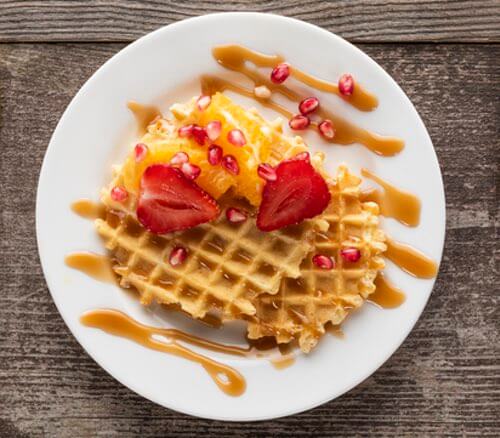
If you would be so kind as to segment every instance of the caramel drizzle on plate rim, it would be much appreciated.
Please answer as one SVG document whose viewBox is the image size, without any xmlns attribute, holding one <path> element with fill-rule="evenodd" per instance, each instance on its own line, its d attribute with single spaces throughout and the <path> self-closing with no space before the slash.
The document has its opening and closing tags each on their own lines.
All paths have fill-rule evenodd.
<svg viewBox="0 0 500 438">
<path fill-rule="evenodd" d="M 246 383 L 242 375 L 232 367 L 218 362 L 187 348 L 179 342 L 216 352 L 247 357 L 252 350 L 259 349 L 257 342 L 249 343 L 245 348 L 214 342 L 179 330 L 158 328 L 144 325 L 121 312 L 110 309 L 96 309 L 84 313 L 81 317 L 82 324 L 102 330 L 113 335 L 129 339 L 147 348 L 175 355 L 200 364 L 224 393 L 233 396 L 239 396 L 245 391 Z M 243 74 L 257 86 L 265 85 L 272 92 L 278 93 L 297 104 L 304 98 L 283 84 L 275 84 L 254 69 L 247 67 L 247 61 L 258 67 L 273 68 L 285 60 L 280 55 L 266 55 L 238 45 L 216 46 L 211 53 L 219 64 L 228 69 Z M 381 186 L 383 190 L 373 189 L 363 192 L 361 196 L 362 201 L 373 201 L 378 203 L 381 215 L 394 218 L 407 226 L 414 227 L 419 224 L 421 207 L 420 200 L 414 195 L 398 188 L 366 169 L 362 169 L 361 173 Z M 331 119 L 337 132 L 333 140 L 323 139 L 332 143 L 346 145 L 358 142 L 377 154 L 389 157 L 400 152 L 404 147 L 404 141 L 393 137 L 384 137 L 356 126 L 320 106 L 316 113 L 323 119 Z M 437 273 L 437 264 L 414 248 L 387 237 L 387 250 L 383 255 L 409 274 L 419 278 L 433 278 Z M 373 111 L 378 105 L 378 99 L 356 82 L 352 96 L 343 96 L 339 91 L 337 84 L 320 79 L 291 66 L 291 76 L 299 82 L 323 92 L 334 94 L 360 111 Z M 117 283 L 112 268 L 112 261 L 109 256 L 86 252 L 68 254 L 65 260 L 66 265 L 100 281 Z M 273 109 L 288 119 L 295 115 L 274 100 L 257 97 L 252 90 L 213 75 L 203 75 L 201 79 L 202 92 L 209 95 L 227 90 L 258 101 L 265 107 Z M 383 308 L 399 307 L 405 300 L 405 294 L 386 279 L 383 273 L 379 273 L 375 281 L 376 291 L 367 299 Z M 130 101 L 127 105 L 136 119 L 139 134 L 144 135 L 150 122 L 162 115 L 157 107 Z M 104 206 L 87 199 L 80 199 L 70 206 L 75 213 L 87 219 L 103 218 L 106 213 Z M 281 357 L 269 360 L 276 369 L 284 369 L 296 362 L 288 346 L 280 346 Z M 339 326 L 327 326 L 326 331 L 342 339 L 344 335 Z M 218 327 L 220 322 L 208 320 L 207 324 Z M 313 120 L 310 127 L 317 130 L 318 124 Z M 162 337 L 166 342 L 155 339 L 154 335 Z"/>
<path fill-rule="evenodd" d="M 233 45 L 220 45 L 213 48 L 212 53 L 213 56 L 219 64 L 228 69 L 242 73 L 254 81 L 258 85 L 265 85 L 272 91 L 278 92 L 292 99 L 298 94 L 281 84 L 275 84 L 268 79 L 254 73 L 256 72 L 247 67 L 245 63 L 250 62 L 257 67 L 267 67 L 272 69 L 286 60 L 281 55 L 267 55 L 253 50 L 241 45 Z M 378 100 L 376 96 L 365 89 L 358 83 L 356 83 L 352 96 L 345 96 L 341 94 L 336 83 L 330 82 L 316 77 L 294 67 L 289 64 L 291 77 L 304 84 L 321 91 L 337 95 L 351 105 L 362 111 L 371 111 L 378 107 Z"/>
<path fill-rule="evenodd" d="M 383 273 L 379 273 L 374 282 L 376 287 L 375 292 L 369 295 L 367 300 L 385 309 L 389 309 L 396 308 L 403 304 L 406 299 L 405 293 L 390 282 Z"/>
<path fill-rule="evenodd" d="M 360 170 L 363 176 L 372 180 L 381 186 L 383 190 L 375 189 L 370 189 L 361 193 L 361 200 L 365 202 L 369 201 L 376 202 L 379 206 L 381 215 L 394 218 L 408 227 L 414 227 L 418 226 L 420 222 L 421 202 L 418 197 L 407 191 L 400 189 L 379 177 L 367 169 L 364 168 Z"/>
<path fill-rule="evenodd" d="M 386 241 L 387 249 L 384 253 L 384 257 L 390 260 L 407 273 L 419 279 L 429 279 L 434 278 L 437 274 L 438 267 L 436 263 L 424 254 L 409 245 L 397 241 L 386 235 Z"/>
<path fill-rule="evenodd" d="M 246 382 L 243 376 L 233 368 L 187 348 L 179 343 L 180 341 L 214 351 L 236 355 L 245 355 L 248 350 L 237 347 L 216 343 L 173 329 L 162 329 L 144 325 L 121 312 L 110 309 L 96 309 L 84 313 L 80 319 L 81 323 L 86 326 L 100 329 L 110 334 L 131 340 L 147 348 L 183 358 L 201 365 L 221 390 L 228 395 L 236 397 L 242 395 L 246 388 Z M 152 336 L 166 337 L 166 341 L 160 341 Z"/>
<path fill-rule="evenodd" d="M 128 109 L 132 112 L 136 120 L 139 137 L 145 134 L 147 130 L 148 125 L 155 119 L 162 116 L 160 110 L 155 106 L 151 105 L 147 105 L 141 104 L 135 101 L 128 101 L 127 104 Z"/>
</svg>

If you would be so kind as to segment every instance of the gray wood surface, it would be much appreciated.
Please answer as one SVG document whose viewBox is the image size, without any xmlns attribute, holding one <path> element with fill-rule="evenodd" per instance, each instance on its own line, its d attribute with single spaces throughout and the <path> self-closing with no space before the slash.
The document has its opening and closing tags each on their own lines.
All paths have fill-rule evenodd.
<svg viewBox="0 0 500 438">
<path fill-rule="evenodd" d="M 471 42 L 500 41 L 500 2 L 496 0 L 352 0 L 338 1 L 304 0 L 241 0 L 219 1 L 199 0 L 184 2 L 173 0 L 151 0 L 141 1 L 119 0 L 40 0 L 36 1 L 18 0 L 1 0 L 0 5 L 0 41 L 8 42 L 23 41 L 129 41 L 161 26 L 190 17 L 210 13 L 228 11 L 261 11 L 298 18 L 321 26 L 354 42 L 434 41 L 449 42 Z"/>
<path fill-rule="evenodd" d="M 350 9 L 347 2 L 276 1 L 266 2 L 195 2 L 178 7 L 177 2 L 126 2 L 92 1 L 0 1 L 0 41 L 23 41 L 0 45 L 0 437 L 159 436 L 349 436 L 500 436 L 500 412 L 498 230 L 498 174 L 500 102 L 499 68 L 500 44 L 399 44 L 403 41 L 499 41 L 493 2 L 353 2 Z M 42 159 L 53 129 L 73 95 L 98 66 L 124 46 L 108 40 L 129 40 L 161 24 L 215 9 L 261 9 L 299 17 L 338 31 L 352 40 L 392 42 L 383 44 L 358 44 L 397 80 L 420 112 L 434 142 L 445 181 L 447 209 L 447 235 L 444 256 L 436 286 L 424 313 L 405 343 L 375 374 L 345 396 L 310 411 L 287 418 L 257 423 L 227 423 L 197 419 L 156 406 L 117 383 L 91 360 L 68 331 L 51 300 L 40 267 L 36 245 L 34 214 L 37 181 Z M 97 40 L 101 43 L 43 43 L 60 40 Z M 385 14 L 374 6 L 385 5 Z"/>
</svg>

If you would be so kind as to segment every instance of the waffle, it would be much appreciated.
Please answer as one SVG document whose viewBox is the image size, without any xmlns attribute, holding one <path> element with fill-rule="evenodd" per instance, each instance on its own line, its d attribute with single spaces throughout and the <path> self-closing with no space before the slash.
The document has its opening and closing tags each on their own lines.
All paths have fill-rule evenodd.
<svg viewBox="0 0 500 438">
<path fill-rule="evenodd" d="M 250 300 L 256 309 L 256 313 L 248 319 L 248 337 L 253 340 L 269 336 L 274 337 L 279 344 L 297 340 L 300 347 L 304 352 L 308 352 L 314 347 L 325 330 L 325 325 L 328 321 L 336 325 L 343 321 L 350 311 L 361 306 L 366 298 L 375 290 L 374 280 L 377 274 L 384 266 L 384 262 L 380 255 L 386 249 L 384 233 L 378 228 L 378 205 L 372 202 L 361 203 L 359 185 L 361 180 L 348 172 L 346 166 L 340 166 L 338 172 L 336 181 L 331 187 L 332 202 L 322 216 L 329 224 L 328 232 L 317 233 L 313 250 L 305 257 L 300 267 L 301 273 L 299 278 L 283 278 L 278 295 L 267 294 L 253 295 Z M 319 253 L 331 256 L 336 262 L 333 270 L 323 270 L 312 264 L 312 256 Z M 352 263 L 344 261 L 339 252 L 342 247 L 355 247 L 361 251 L 362 257 L 358 262 Z"/>
<path fill-rule="evenodd" d="M 326 230 L 326 222 L 319 220 L 311 220 L 270 233 L 263 233 L 256 227 L 253 208 L 246 201 L 234 199 L 229 193 L 218 200 L 222 212 L 229 206 L 245 210 L 251 214 L 245 223 L 235 224 L 228 222 L 224 213 L 214 222 L 200 225 L 191 229 L 162 236 L 154 235 L 143 228 L 135 218 L 136 197 L 130 193 L 126 203 L 119 203 L 112 200 L 108 188 L 102 191 L 102 201 L 108 210 L 106 220 L 96 220 L 96 226 L 114 260 L 114 270 L 119 276 L 122 287 L 134 287 L 140 292 L 142 304 L 150 304 L 153 300 L 165 304 L 177 304 L 195 318 L 203 318 L 210 310 L 217 309 L 225 319 L 235 319 L 255 313 L 255 308 L 248 296 L 257 296 L 263 293 L 273 294 L 278 292 L 282 277 L 298 277 L 300 273 L 300 264 L 307 253 L 313 248 L 315 228 Z M 170 252 L 176 245 L 188 249 L 188 257 L 183 264 L 174 268 L 168 262 Z M 120 185 L 120 172 L 110 186 Z"/>
</svg>

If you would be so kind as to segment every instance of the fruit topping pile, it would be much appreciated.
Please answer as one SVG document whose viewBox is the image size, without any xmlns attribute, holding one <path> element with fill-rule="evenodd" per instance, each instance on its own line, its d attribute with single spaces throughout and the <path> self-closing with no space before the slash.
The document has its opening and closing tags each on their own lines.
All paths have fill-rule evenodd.
<svg viewBox="0 0 500 438">
<path fill-rule="evenodd" d="M 149 131 L 135 147 L 122 169 L 124 185 L 111 188 L 111 197 L 118 202 L 126 202 L 131 192 L 138 199 L 136 213 L 141 224 L 152 233 L 163 234 L 187 229 L 216 219 L 221 212 L 216 199 L 231 189 L 236 197 L 244 197 L 258 208 L 256 223 L 260 230 L 268 232 L 299 223 L 322 213 L 330 203 L 330 193 L 327 183 L 311 163 L 310 157 L 302 140 L 298 137 L 292 141 L 283 136 L 277 128 L 271 129 L 259 115 L 233 104 L 229 98 L 218 93 L 213 96 L 202 96 L 192 101 L 189 107 L 173 109 L 178 123 L 161 119 L 150 125 Z M 228 221 L 234 223 L 244 222 L 249 214 L 235 208 L 229 208 L 225 213 Z M 320 105 L 316 98 L 310 98 L 301 103 L 302 111 L 308 114 Z M 180 263 L 183 254 L 176 252 L 173 257 L 173 263 Z"/>
<path fill-rule="evenodd" d="M 275 165 L 284 159 L 307 150 L 301 138 L 290 139 L 282 135 L 280 129 L 268 123 L 259 114 L 242 108 L 220 93 L 210 96 L 201 96 L 188 104 L 173 106 L 172 111 L 176 119 L 172 121 L 161 119 L 161 123 L 153 123 L 146 134 L 126 161 L 123 168 L 124 182 L 126 191 L 138 193 L 141 178 L 146 168 L 152 164 L 161 163 L 178 166 L 188 178 L 195 179 L 198 185 L 213 197 L 217 199 L 232 188 L 235 194 L 246 199 L 256 207 L 260 205 L 264 180 L 258 176 L 259 163 L 268 163 Z"/>
<path fill-rule="evenodd" d="M 183 169 L 188 162 L 184 161 L 182 153 L 178 153 L 176 160 L 172 159 L 170 164 L 152 164 L 146 168 L 141 179 L 136 213 L 138 219 L 145 228 L 156 234 L 163 234 L 183 230 L 216 219 L 220 213 L 217 201 L 197 184 L 192 176 L 191 171 L 187 172 Z M 331 200 L 327 183 L 311 164 L 307 153 L 301 153 L 294 157 L 283 161 L 275 167 L 265 163 L 259 166 L 259 175 L 264 181 L 262 199 L 257 216 L 257 227 L 263 231 L 273 231 L 319 215 L 325 210 Z M 226 219 L 233 223 L 244 222 L 247 218 L 247 213 L 235 208 L 229 208 L 226 212 Z M 118 202 L 125 201 L 128 197 L 125 189 L 121 187 L 112 187 L 111 197 Z"/>
</svg>

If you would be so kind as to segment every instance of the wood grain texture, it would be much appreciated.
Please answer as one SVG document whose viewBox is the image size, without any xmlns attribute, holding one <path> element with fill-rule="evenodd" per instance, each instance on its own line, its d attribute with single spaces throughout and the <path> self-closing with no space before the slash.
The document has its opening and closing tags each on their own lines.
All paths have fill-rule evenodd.
<svg viewBox="0 0 500 438">
<path fill-rule="evenodd" d="M 210 13 L 230 11 L 259 11 L 289 16 L 313 23 L 355 42 L 399 42 L 406 41 L 477 42 L 500 41 L 500 2 L 496 0 L 355 0 L 333 1 L 309 0 L 237 0 L 223 1 L 193 0 L 186 3 L 175 0 L 145 0 L 141 1 L 117 0 L 1 0 L 0 5 L 0 41 L 9 42 L 34 41 L 119 41 L 128 42 L 166 24 L 194 16 Z"/>
<path fill-rule="evenodd" d="M 228 423 L 196 419 L 156 406 L 117 383 L 91 360 L 67 330 L 51 299 L 40 268 L 36 247 L 34 215 L 36 187 L 40 166 L 51 134 L 67 103 L 96 68 L 124 45 L 118 44 L 0 44 L 0 203 L 1 213 L 0 265 L 0 437 L 47 436 L 56 437 L 133 436 L 217 437 L 304 436 L 500 436 L 499 408 L 500 402 L 498 268 L 494 255 L 498 252 L 497 235 L 500 218 L 498 213 L 499 87 L 499 45 L 360 45 L 398 81 L 417 107 L 434 141 L 444 177 L 447 200 L 447 240 L 439 278 L 426 310 L 408 339 L 384 366 L 357 388 L 338 399 L 300 415 L 258 423 Z"/>
</svg>

